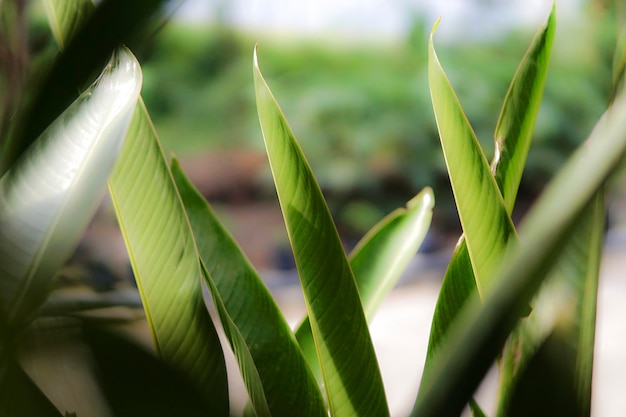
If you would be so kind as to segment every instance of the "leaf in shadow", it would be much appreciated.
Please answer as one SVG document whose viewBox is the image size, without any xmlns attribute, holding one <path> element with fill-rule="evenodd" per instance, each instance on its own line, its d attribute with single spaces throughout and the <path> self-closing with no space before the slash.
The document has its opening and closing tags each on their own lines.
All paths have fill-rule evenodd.
<svg viewBox="0 0 626 417">
<path fill-rule="evenodd" d="M 189 417 L 205 417 L 211 415 L 211 407 L 203 395 L 197 390 L 189 379 L 126 336 L 88 323 L 84 329 L 84 336 L 93 353 L 102 388 L 116 417 L 134 417 L 138 416 L 169 417 L 179 415 Z"/>
</svg>

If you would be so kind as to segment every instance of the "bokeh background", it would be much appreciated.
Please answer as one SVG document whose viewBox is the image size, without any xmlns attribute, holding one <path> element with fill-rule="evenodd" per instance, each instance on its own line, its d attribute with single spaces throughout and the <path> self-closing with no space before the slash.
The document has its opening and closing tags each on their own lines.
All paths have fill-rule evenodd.
<svg viewBox="0 0 626 417">
<path fill-rule="evenodd" d="M 288 256 L 283 256 L 284 234 L 258 229 L 273 222 L 248 221 L 246 215 L 267 215 L 276 200 L 256 116 L 251 69 L 253 46 L 258 43 L 260 65 L 314 170 L 347 245 L 355 241 L 384 214 L 404 204 L 424 186 L 433 186 L 436 198 L 434 226 L 424 250 L 437 250 L 460 232 L 428 93 L 426 47 L 431 27 L 439 15 L 443 19 L 436 36 L 437 51 L 489 159 L 493 151 L 493 134 L 507 86 L 533 35 L 549 13 L 551 1 L 509 1 L 487 0 L 459 1 L 308 1 L 304 2 L 239 0 L 227 1 L 186 0 L 169 2 L 170 20 L 137 50 L 145 73 L 144 98 L 166 151 L 178 155 L 201 190 L 232 224 L 238 235 L 238 225 L 253 236 L 244 237 L 242 245 L 259 241 L 263 246 L 246 248 L 258 267 L 289 268 Z M 544 97 L 515 216 L 517 220 L 574 149 L 583 142 L 609 100 L 615 27 L 602 1 L 569 1 L 559 3 L 558 31 Z M 276 253 L 255 253 L 267 249 L 267 243 L 277 247 Z M 255 230 L 247 226 L 252 222 L 260 226 Z M 265 239 L 253 238 L 258 231 Z"/>
<path fill-rule="evenodd" d="M 260 66 L 315 172 L 347 249 L 384 215 L 407 202 L 425 186 L 434 188 L 436 202 L 433 224 L 426 241 L 397 290 L 392 293 L 371 327 L 393 415 L 403 415 L 410 409 L 419 381 L 436 294 L 460 228 L 440 147 L 428 90 L 426 50 L 431 27 L 439 16 L 443 17 L 435 38 L 438 55 L 489 159 L 493 153 L 493 134 L 507 87 L 533 35 L 550 13 L 551 0 L 310 0 L 171 0 L 160 24 L 147 30 L 134 48 L 144 71 L 143 97 L 167 154 L 179 157 L 186 171 L 216 210 L 275 294 L 288 319 L 295 323 L 304 312 L 296 274 L 269 170 L 256 113 L 252 73 L 252 50 L 258 43 Z M 565 0 L 557 2 L 558 24 L 546 88 L 514 216 L 518 222 L 552 176 L 588 135 L 608 103 L 611 89 L 611 69 L 616 28 L 606 0 Z M 626 407 L 626 332 L 621 324 L 626 308 L 623 304 L 626 243 L 624 182 L 618 179 L 609 188 L 607 245 L 600 290 L 597 362 L 593 415 L 620 416 Z M 110 203 L 104 203 L 73 260 L 64 271 L 65 286 L 87 280 L 95 291 L 111 291 L 133 281 L 128 260 Z M 33 48 L 49 42 L 49 32 L 42 10 L 31 23 Z M 479 399 L 489 409 L 491 376 Z"/>
</svg>

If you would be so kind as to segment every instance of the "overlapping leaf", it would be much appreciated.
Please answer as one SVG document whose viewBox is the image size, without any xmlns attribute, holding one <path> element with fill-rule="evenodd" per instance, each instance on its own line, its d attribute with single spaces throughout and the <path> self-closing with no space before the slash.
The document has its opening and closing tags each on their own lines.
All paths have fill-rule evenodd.
<svg viewBox="0 0 626 417">
<path fill-rule="evenodd" d="M 57 43 L 61 49 L 64 49 L 66 43 L 76 32 L 95 8 L 95 6 L 92 0 L 43 0 L 44 7 L 46 12 L 52 33 Z"/>
<path fill-rule="evenodd" d="M 372 319 L 380 303 L 385 296 L 397 282 L 408 263 L 414 256 L 425 236 L 432 218 L 432 211 L 434 204 L 434 196 L 430 188 L 426 188 L 409 201 L 406 208 L 396 209 L 373 227 L 361 240 L 352 251 L 349 257 L 350 265 L 354 274 L 367 320 Z M 318 362 L 308 317 L 306 317 L 296 330 L 296 339 L 319 380 L 321 375 Z"/>
<path fill-rule="evenodd" d="M 576 227 L 555 264 L 548 281 L 543 286 L 534 303 L 532 315 L 522 322 L 508 341 L 501 362 L 501 383 L 497 415 L 508 416 L 514 411 L 518 413 L 525 409 L 527 413 L 537 414 L 526 407 L 531 402 L 541 403 L 540 398 L 549 399 L 549 405 L 543 415 L 549 415 L 550 410 L 569 410 L 566 415 L 579 416 L 589 416 L 591 409 L 591 382 L 593 367 L 597 290 L 605 215 L 602 195 L 598 193 L 579 216 Z"/>
<path fill-rule="evenodd" d="M 223 327 L 237 358 L 257 416 L 323 416 L 327 414 L 323 398 L 314 378 L 286 322 L 268 290 L 256 272 L 227 231 L 222 226 L 209 206 L 185 176 L 176 160 L 172 164 L 172 171 L 192 226 L 201 258 L 207 270 L 205 278 L 221 318 Z"/>
<path fill-rule="evenodd" d="M 499 282 L 480 309 L 475 301 L 465 307 L 457 322 L 453 326 L 447 343 L 438 357 L 436 367 L 438 372 L 420 397 L 413 412 L 413 416 L 454 416 L 458 415 L 501 350 L 507 338 L 551 269 L 555 258 L 559 255 L 577 227 L 585 208 L 626 154 L 626 96 L 617 99 L 598 124 L 585 146 L 581 147 L 549 185 L 526 218 L 520 230 L 520 247 L 509 247 L 497 274 Z"/>
<path fill-rule="evenodd" d="M 131 2 L 124 0 L 103 0 L 79 27 L 74 36 L 66 42 L 66 47 L 54 60 L 49 71 L 38 83 L 32 83 L 28 92 L 30 99 L 21 106 L 19 114 L 15 116 L 16 123 L 3 155 L 1 171 L 6 171 L 15 161 L 46 128 L 78 95 L 88 84 L 90 80 L 105 64 L 115 49 L 125 44 L 146 25 L 149 19 L 165 0 L 136 0 Z M 65 8 L 64 18 L 78 22 L 78 14 L 83 8 L 76 9 L 69 6 L 85 4 L 74 1 Z M 55 23 L 51 26 L 64 27 L 64 22 Z"/>
<path fill-rule="evenodd" d="M 44 299 L 50 287 L 52 276 L 74 250 L 105 192 L 106 181 L 121 148 L 140 92 L 142 78 L 138 62 L 128 50 L 122 49 L 113 56 L 99 79 L 65 112 L 49 127 L 39 139 L 0 180 L 0 299 L 9 324 L 13 325 L 28 318 Z"/>
<path fill-rule="evenodd" d="M 109 187 L 119 223 L 122 230 L 157 351 L 165 361 L 187 375 L 207 400 L 207 414 L 219 416 L 228 415 L 228 398 L 225 366 L 223 355 L 216 332 L 204 302 L 201 285 L 202 275 L 193 235 L 181 201 L 152 124 L 142 101 L 137 107 L 122 154 L 109 181 Z"/>
<path fill-rule="evenodd" d="M 553 9 L 546 25 L 538 32 L 521 62 L 512 81 L 505 99 L 495 133 L 495 147 L 497 151 L 491 166 L 508 213 L 512 212 L 527 154 L 529 149 L 545 83 L 555 30 L 555 10 Z M 450 325 L 454 321 L 465 302 L 477 289 L 465 240 L 462 236 L 455 250 L 445 275 L 433 318 L 423 380 L 427 379 L 433 359 Z"/>
<path fill-rule="evenodd" d="M 505 247 L 510 239 L 515 239 L 515 231 L 486 158 L 453 90 L 438 60 L 433 44 L 432 37 L 437 25 L 434 26 L 429 43 L 429 83 L 432 101 L 442 147 L 453 191 L 479 294 L 484 298 L 492 284 L 493 274 L 501 259 Z"/>
<path fill-rule="evenodd" d="M 380 373 L 354 278 L 323 197 L 310 168 L 285 119 L 262 76 L 257 63 L 255 52 L 254 75 L 258 113 L 273 176 L 291 244 L 302 284 L 313 335 L 324 378 L 325 387 L 332 416 L 385 416 L 389 414 Z"/>
</svg>

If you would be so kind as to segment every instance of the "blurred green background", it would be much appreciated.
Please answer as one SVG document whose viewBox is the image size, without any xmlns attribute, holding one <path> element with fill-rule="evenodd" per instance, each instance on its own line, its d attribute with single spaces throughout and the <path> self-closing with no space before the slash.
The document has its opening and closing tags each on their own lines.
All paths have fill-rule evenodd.
<svg viewBox="0 0 626 417">
<path fill-rule="evenodd" d="M 165 148 L 184 158 L 192 158 L 202 167 L 201 154 L 213 154 L 204 165 L 219 165 L 211 178 L 197 176 L 195 181 L 220 182 L 201 186 L 209 198 L 240 201 L 274 198 L 268 170 L 263 168 L 263 145 L 256 115 L 251 72 L 253 47 L 258 41 L 260 65 L 314 170 L 341 228 L 358 236 L 385 213 L 407 201 L 424 186 L 433 186 L 436 196 L 435 227 L 446 232 L 459 228 L 429 98 L 426 63 L 426 49 L 431 23 L 416 15 L 406 37 L 378 41 L 324 37 L 296 37 L 246 32 L 219 22 L 203 24 L 171 20 L 139 52 L 145 75 L 144 98 Z M 593 5 L 586 5 L 585 20 L 560 22 L 542 107 L 520 194 L 520 207 L 527 206 L 577 145 L 586 137 L 608 102 L 614 30 L 609 16 Z M 497 37 L 437 42 L 438 53 L 487 155 L 491 159 L 493 134 L 506 89 L 537 27 L 506 30 Z"/>
<path fill-rule="evenodd" d="M 144 72 L 143 96 L 166 152 L 178 155 L 194 181 L 213 204 L 231 207 L 276 201 L 256 113 L 252 75 L 252 50 L 258 42 L 260 65 L 315 172 L 343 236 L 354 241 L 386 213 L 402 205 L 426 185 L 435 190 L 434 233 L 453 236 L 460 230 L 442 155 L 428 90 L 426 49 L 429 34 L 436 15 L 410 8 L 407 1 L 402 28 L 385 14 L 396 2 L 339 3 L 336 8 L 344 11 L 336 16 L 325 16 L 331 2 L 316 12 L 317 3 L 298 6 L 276 0 L 270 2 L 173 0 L 163 23 L 145 32 L 133 50 L 139 56 Z M 585 139 L 608 102 L 611 83 L 611 64 L 615 42 L 615 22 L 606 1 L 582 0 L 556 5 L 561 9 L 545 93 L 514 216 L 517 220 L 571 153 Z M 443 14 L 435 41 L 439 57 L 489 158 L 493 157 L 493 133 L 507 87 L 532 38 L 549 11 L 551 1 L 474 0 L 463 3 L 467 15 L 439 5 L 455 2 L 420 2 Z M 30 45 L 35 62 L 50 60 L 52 43 L 40 2 L 31 2 L 29 7 L 41 9 L 29 23 Z M 233 18 L 237 7 L 250 15 L 266 10 L 256 19 L 266 27 Z M 515 11 L 533 11 L 535 20 L 520 25 Z M 303 16 L 307 26 L 290 21 L 289 9 L 312 15 Z M 197 16 L 181 13 L 189 3 L 200 7 Z M 275 14 L 290 28 L 273 28 Z M 335 22 L 330 31 L 322 28 L 326 20 Z M 212 6 L 215 13 L 210 19 L 204 12 Z M 386 25 L 368 28 L 380 21 Z"/>
</svg>

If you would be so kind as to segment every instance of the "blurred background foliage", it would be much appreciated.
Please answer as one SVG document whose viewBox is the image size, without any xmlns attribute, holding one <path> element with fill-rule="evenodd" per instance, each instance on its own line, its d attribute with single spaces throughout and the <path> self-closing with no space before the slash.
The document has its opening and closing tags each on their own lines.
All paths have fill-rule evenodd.
<svg viewBox="0 0 626 417">
<path fill-rule="evenodd" d="M 428 90 L 426 62 L 427 35 L 433 22 L 415 13 L 411 28 L 402 39 L 340 39 L 336 37 L 303 37 L 240 30 L 217 19 L 211 24 L 172 19 L 152 31 L 135 49 L 144 70 L 143 96 L 165 148 L 184 159 L 195 159 L 207 182 L 220 183 L 199 187 L 214 200 L 256 201 L 275 198 L 265 159 L 255 108 L 251 72 L 252 47 L 260 43 L 260 63 L 320 182 L 337 221 L 346 232 L 359 235 L 384 214 L 407 201 L 424 186 L 433 186 L 436 195 L 435 228 L 441 231 L 458 231 L 458 222 L 440 148 Z M 615 28 L 611 14 L 601 1 L 585 3 L 584 21 L 560 22 L 544 98 L 520 193 L 521 210 L 540 192 L 541 188 L 586 136 L 608 102 Z M 508 85 L 536 28 L 521 29 L 516 26 L 495 36 L 438 41 L 441 61 L 478 136 L 491 159 L 493 132 Z M 27 21 L 31 56 L 43 61 L 53 53 L 43 13 L 35 10 Z M 6 79 L 2 89 L 6 92 L 32 75 L 24 72 L 18 81 Z M 6 100 L 20 100 L 10 94 L 3 94 Z M 201 174 L 193 178 L 202 183 Z M 32 9 L 40 2 L 30 2 Z"/>
<path fill-rule="evenodd" d="M 412 30 L 402 42 L 357 43 L 254 36 L 220 25 L 210 27 L 170 22 L 144 51 L 142 57 L 145 76 L 144 97 L 165 147 L 183 156 L 219 149 L 245 149 L 262 152 L 250 78 L 252 44 L 259 41 L 261 64 L 292 127 L 313 167 L 339 221 L 359 232 L 370 225 L 375 218 L 404 202 L 425 185 L 434 186 L 437 202 L 437 226 L 445 229 L 456 228 L 457 222 L 427 88 L 426 41 L 431 24 L 416 18 Z M 612 23 L 599 12 L 594 23 L 569 25 L 559 32 L 545 94 L 521 191 L 522 203 L 534 198 L 575 147 L 584 139 L 607 103 L 610 84 L 610 62 L 614 40 Z M 512 30 L 497 39 L 450 43 L 439 48 L 441 59 L 480 140 L 491 157 L 494 128 L 507 87 L 534 31 Z M 259 170 L 256 178 L 251 178 L 263 196 L 271 196 L 273 191 L 265 170 Z"/>
</svg>

